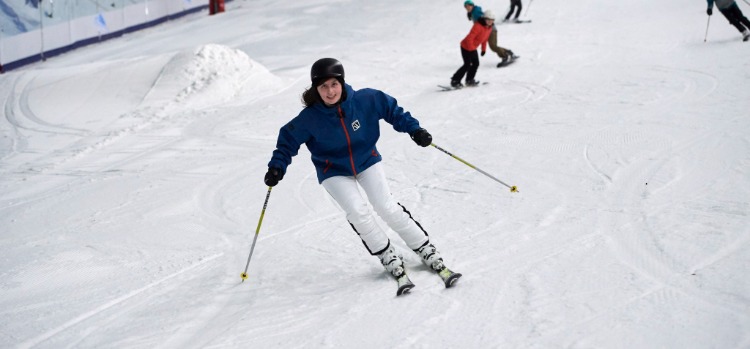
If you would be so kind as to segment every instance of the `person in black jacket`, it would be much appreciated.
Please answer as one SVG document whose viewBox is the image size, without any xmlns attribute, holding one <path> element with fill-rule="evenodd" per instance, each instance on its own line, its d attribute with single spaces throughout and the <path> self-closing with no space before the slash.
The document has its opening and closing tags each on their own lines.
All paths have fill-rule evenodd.
<svg viewBox="0 0 750 349">
<path fill-rule="evenodd" d="M 510 9 L 505 18 L 504 21 L 508 21 L 511 17 L 515 9 L 516 12 L 514 17 L 513 20 L 516 21 L 520 15 L 522 8 L 522 4 L 521 0 L 511 0 L 511 5 Z"/>
<path fill-rule="evenodd" d="M 744 15 L 734 0 L 707 0 L 708 5 L 707 14 L 711 17 L 714 3 L 715 2 L 718 9 L 728 20 L 728 21 L 740 31 L 743 36 L 743 41 L 748 41 L 750 38 L 750 22 Z"/>
</svg>

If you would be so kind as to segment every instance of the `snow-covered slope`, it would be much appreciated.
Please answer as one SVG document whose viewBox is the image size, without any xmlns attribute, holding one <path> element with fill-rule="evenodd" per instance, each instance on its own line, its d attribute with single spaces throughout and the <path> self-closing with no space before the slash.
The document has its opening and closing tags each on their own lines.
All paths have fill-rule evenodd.
<svg viewBox="0 0 750 349">
<path fill-rule="evenodd" d="M 527 5 L 532 24 L 499 24 L 500 44 L 523 57 L 511 67 L 496 70 L 492 52 L 482 58 L 477 78 L 489 85 L 447 93 L 437 90 L 461 64 L 459 42 L 471 27 L 459 0 L 377 1 L 316 0 L 262 3 L 235 0 L 221 16 L 187 18 L 0 75 L 0 179 L 0 347 L 285 348 L 333 347 L 460 348 L 742 348 L 750 346 L 750 101 L 750 47 L 719 14 L 713 15 L 706 43 L 704 3 L 581 0 L 576 4 L 539 0 Z M 309 84 L 309 67 L 318 57 L 340 58 L 354 88 L 375 87 L 394 95 L 434 136 L 435 143 L 521 190 L 517 194 L 433 148 L 422 148 L 384 124 L 380 147 L 393 193 L 423 224 L 451 267 L 465 275 L 456 289 L 448 289 L 397 239 L 416 287 L 407 297 L 395 298 L 395 284 L 366 250 L 317 180 L 304 148 L 282 181 L 272 192 L 246 282 L 240 282 L 267 189 L 262 182 L 279 127 L 301 110 L 300 94 Z M 495 1 L 477 4 L 503 15 L 508 3 Z"/>
</svg>

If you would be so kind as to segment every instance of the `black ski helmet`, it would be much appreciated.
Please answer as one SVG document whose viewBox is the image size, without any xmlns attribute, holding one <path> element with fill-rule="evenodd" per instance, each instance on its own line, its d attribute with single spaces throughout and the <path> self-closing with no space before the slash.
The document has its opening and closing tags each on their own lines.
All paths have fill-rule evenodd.
<svg viewBox="0 0 750 349">
<path fill-rule="evenodd" d="M 323 58 L 318 60 L 312 65 L 311 72 L 311 81 L 314 87 L 318 86 L 326 79 L 333 77 L 338 79 L 343 84 L 345 75 L 343 66 L 340 61 L 333 58 Z"/>
</svg>

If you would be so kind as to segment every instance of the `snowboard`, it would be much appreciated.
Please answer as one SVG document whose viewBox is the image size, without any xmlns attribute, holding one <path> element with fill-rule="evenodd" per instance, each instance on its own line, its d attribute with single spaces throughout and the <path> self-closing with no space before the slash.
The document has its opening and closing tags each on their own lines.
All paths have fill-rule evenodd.
<svg viewBox="0 0 750 349">
<path fill-rule="evenodd" d="M 501 62 L 497 64 L 497 68 L 500 68 L 505 67 L 514 63 L 520 56 L 513 56 L 512 58 L 507 61 L 503 63 L 504 62 Z"/>
</svg>

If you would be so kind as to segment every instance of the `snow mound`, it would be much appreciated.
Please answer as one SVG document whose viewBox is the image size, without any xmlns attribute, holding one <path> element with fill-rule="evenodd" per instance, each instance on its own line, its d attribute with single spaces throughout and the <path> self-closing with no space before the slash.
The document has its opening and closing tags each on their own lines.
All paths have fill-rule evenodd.
<svg viewBox="0 0 750 349">
<path fill-rule="evenodd" d="M 221 45 L 213 44 L 198 47 L 191 51 L 178 53 L 166 64 L 149 97 L 153 99 L 162 100 L 166 99 L 192 109 L 209 107 L 226 102 L 234 98 L 247 99 L 252 99 L 260 94 L 273 93 L 279 90 L 281 86 L 281 81 L 263 66 L 250 58 L 247 54 L 242 51 Z"/>
</svg>

